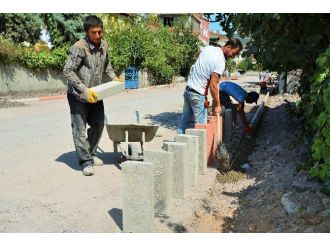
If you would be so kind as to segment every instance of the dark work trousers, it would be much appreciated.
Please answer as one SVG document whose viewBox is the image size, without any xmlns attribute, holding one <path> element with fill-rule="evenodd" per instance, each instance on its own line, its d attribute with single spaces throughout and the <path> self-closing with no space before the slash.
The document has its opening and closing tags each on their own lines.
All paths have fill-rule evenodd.
<svg viewBox="0 0 330 247">
<path fill-rule="evenodd" d="M 68 101 L 70 108 L 71 119 L 72 133 L 75 147 L 76 151 L 78 157 L 79 165 L 83 166 L 92 165 L 93 163 L 93 157 L 96 153 L 96 150 L 102 134 L 104 126 L 104 108 L 103 101 L 99 101 L 93 104 L 81 102 L 75 98 L 72 94 L 67 94 Z M 87 138 L 86 135 L 86 123 L 90 126 L 87 131 Z"/>
</svg>

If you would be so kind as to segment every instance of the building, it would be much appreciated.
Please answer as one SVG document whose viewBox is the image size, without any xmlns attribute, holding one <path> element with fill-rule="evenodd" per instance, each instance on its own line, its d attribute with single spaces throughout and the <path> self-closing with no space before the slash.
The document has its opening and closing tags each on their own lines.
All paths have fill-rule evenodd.
<svg viewBox="0 0 330 247">
<path fill-rule="evenodd" d="M 220 46 L 226 45 L 224 44 L 228 41 L 228 37 L 225 35 L 220 34 L 219 31 L 209 31 L 209 44 L 212 45 L 216 45 L 222 47 Z"/>
<path fill-rule="evenodd" d="M 207 19 L 203 18 L 203 15 L 201 14 L 193 14 L 192 13 L 191 18 L 193 25 L 193 32 L 197 33 L 199 38 L 203 43 L 204 45 L 208 45 L 209 43 L 210 38 L 209 27 L 209 22 Z"/>
<path fill-rule="evenodd" d="M 187 16 L 187 25 L 192 25 L 192 32 L 196 34 L 201 42 L 205 45 L 208 45 L 209 41 L 209 22 L 207 19 L 203 18 L 203 14 L 159 14 L 159 19 L 160 17 L 161 22 L 164 26 L 168 26 L 171 27 L 175 25 L 179 19 L 179 18 L 183 16 Z"/>
</svg>

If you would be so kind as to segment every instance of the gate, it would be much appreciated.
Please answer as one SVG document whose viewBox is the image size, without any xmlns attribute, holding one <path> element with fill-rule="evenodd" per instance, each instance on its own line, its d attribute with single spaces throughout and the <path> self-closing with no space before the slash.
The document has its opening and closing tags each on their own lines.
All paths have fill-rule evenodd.
<svg viewBox="0 0 330 247">
<path fill-rule="evenodd" d="M 138 71 L 139 71 L 136 67 L 130 66 L 125 71 L 125 89 L 135 89 L 139 87 L 138 76 Z"/>
</svg>

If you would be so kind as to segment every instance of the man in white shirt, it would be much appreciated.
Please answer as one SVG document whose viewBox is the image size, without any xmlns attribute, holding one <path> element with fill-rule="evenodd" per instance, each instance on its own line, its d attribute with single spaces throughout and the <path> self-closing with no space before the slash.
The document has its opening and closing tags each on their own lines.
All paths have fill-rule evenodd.
<svg viewBox="0 0 330 247">
<path fill-rule="evenodd" d="M 188 78 L 187 85 L 184 94 L 183 114 L 178 127 L 177 132 L 179 134 L 183 134 L 188 126 L 191 120 L 194 120 L 195 125 L 197 123 L 205 124 L 207 120 L 207 112 L 208 102 L 207 100 L 208 88 L 210 88 L 211 95 L 213 99 L 212 110 L 214 114 L 221 112 L 218 87 L 220 77 L 223 73 L 225 69 L 225 63 L 227 58 L 233 58 L 242 51 L 242 43 L 237 38 L 230 38 L 223 47 L 207 46 L 202 49 L 195 63 L 191 68 Z"/>
</svg>

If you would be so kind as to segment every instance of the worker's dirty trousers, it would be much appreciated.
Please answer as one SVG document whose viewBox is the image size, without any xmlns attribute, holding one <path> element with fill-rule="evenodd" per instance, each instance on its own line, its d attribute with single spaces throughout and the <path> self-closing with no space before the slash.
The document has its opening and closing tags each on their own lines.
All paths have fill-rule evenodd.
<svg viewBox="0 0 330 247">
<path fill-rule="evenodd" d="M 83 166 L 92 165 L 93 163 L 93 157 L 96 153 L 96 150 L 102 134 L 104 126 L 104 108 L 103 101 L 99 101 L 93 104 L 81 102 L 75 98 L 72 94 L 67 94 L 67 97 L 70 108 L 71 119 L 71 123 L 73 139 L 76 151 L 78 157 L 79 165 Z M 86 135 L 86 122 L 89 126 L 87 133 L 87 138 Z"/>
</svg>

